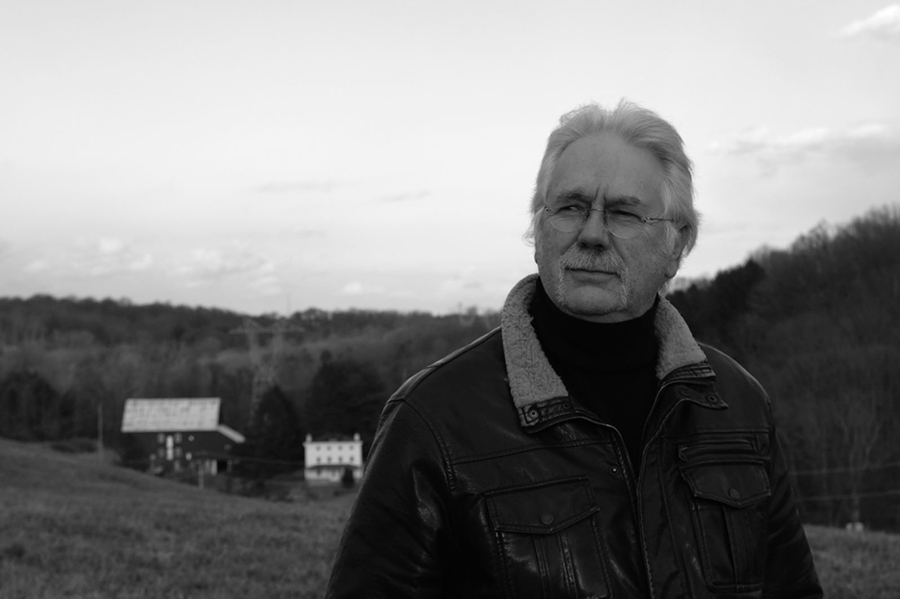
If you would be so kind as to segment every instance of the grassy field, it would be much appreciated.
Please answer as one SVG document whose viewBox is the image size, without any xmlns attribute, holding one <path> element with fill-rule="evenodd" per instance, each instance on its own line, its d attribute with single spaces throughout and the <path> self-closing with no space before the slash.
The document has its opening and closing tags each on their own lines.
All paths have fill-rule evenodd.
<svg viewBox="0 0 900 599">
<path fill-rule="evenodd" d="M 62 454 L 42 446 L 22 444 L 0 439 L 0 595 L 1 599 L 112 598 L 195 599 L 302 598 L 322 597 L 332 555 L 353 496 L 347 495 L 278 503 L 232 496 L 147 476 L 101 462 L 96 454 Z M 900 599 L 900 536 L 875 533 L 852 534 L 839 530 L 811 527 L 808 532 L 829 599 Z"/>
<path fill-rule="evenodd" d="M 100 463 L 97 454 L 63 455 L 48 448 L 0 440 L 0 595 L 3 599 L 108 598 L 174 599 L 185 598 L 286 598 L 321 597 L 334 551 L 351 499 L 348 495 L 321 501 L 270 502 L 222 494 Z"/>
</svg>

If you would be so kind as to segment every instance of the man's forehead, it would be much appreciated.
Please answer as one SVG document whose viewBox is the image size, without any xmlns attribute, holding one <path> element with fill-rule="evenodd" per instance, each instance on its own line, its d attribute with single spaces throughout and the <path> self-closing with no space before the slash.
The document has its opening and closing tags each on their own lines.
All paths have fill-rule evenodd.
<svg viewBox="0 0 900 599">
<path fill-rule="evenodd" d="M 614 133 L 605 132 L 578 139 L 563 151 L 553 172 L 548 190 L 550 198 L 568 195 L 575 198 L 579 195 L 593 199 L 597 198 L 621 200 L 625 203 L 650 203 L 660 195 L 663 173 L 661 164 L 649 151 L 633 146 Z"/>
</svg>

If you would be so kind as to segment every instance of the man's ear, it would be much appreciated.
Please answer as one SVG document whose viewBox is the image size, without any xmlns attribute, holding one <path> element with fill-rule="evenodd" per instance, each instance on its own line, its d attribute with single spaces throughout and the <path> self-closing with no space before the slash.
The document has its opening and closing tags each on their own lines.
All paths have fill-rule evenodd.
<svg viewBox="0 0 900 599">
<path fill-rule="evenodd" d="M 542 234 L 541 227 L 542 223 L 538 214 L 536 214 L 532 219 L 531 227 L 529 231 L 531 239 L 530 240 L 534 248 L 534 260 L 536 264 L 540 265 L 540 255 L 542 250 L 541 235 Z"/>
<path fill-rule="evenodd" d="M 686 247 L 690 234 L 689 226 L 685 225 L 676 231 L 671 250 L 669 263 L 666 270 L 666 276 L 670 279 L 676 275 L 680 267 L 684 249 Z"/>
</svg>

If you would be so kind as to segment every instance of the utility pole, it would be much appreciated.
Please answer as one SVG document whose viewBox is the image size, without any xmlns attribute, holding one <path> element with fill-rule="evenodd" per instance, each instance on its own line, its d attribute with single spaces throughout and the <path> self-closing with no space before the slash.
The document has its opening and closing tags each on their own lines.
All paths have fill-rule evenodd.
<svg viewBox="0 0 900 599">
<path fill-rule="evenodd" d="M 98 406 L 98 422 L 97 420 L 98 428 L 98 456 L 101 462 L 103 461 L 103 453 L 104 449 L 103 444 L 103 405 L 101 402 Z"/>
</svg>

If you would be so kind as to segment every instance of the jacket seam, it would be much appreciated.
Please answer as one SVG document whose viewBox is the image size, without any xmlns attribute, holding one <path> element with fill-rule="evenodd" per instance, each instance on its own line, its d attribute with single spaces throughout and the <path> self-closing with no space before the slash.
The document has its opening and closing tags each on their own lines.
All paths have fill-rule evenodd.
<svg viewBox="0 0 900 599">
<path fill-rule="evenodd" d="M 658 438 L 669 440 L 683 437 L 687 437 L 699 435 L 719 435 L 724 436 L 738 434 L 753 434 L 751 435 L 764 434 L 769 435 L 772 431 L 771 427 L 765 426 L 752 428 L 734 428 L 710 429 L 702 430 L 686 433 L 665 433 L 661 432 L 658 436 Z"/>
<path fill-rule="evenodd" d="M 533 451 L 554 448 L 565 448 L 580 447 L 590 445 L 610 445 L 610 441 L 600 438 L 590 438 L 592 439 L 579 440 L 563 443 L 555 443 L 551 444 L 537 443 L 514 449 L 503 450 L 482 454 L 469 455 L 454 459 L 452 463 L 455 465 L 473 463 L 481 461 L 489 460 L 500 457 L 506 457 L 526 453 Z"/>
<path fill-rule="evenodd" d="M 437 431 L 425 414 L 404 397 L 395 400 L 409 407 L 423 422 L 436 442 L 441 453 L 441 460 L 443 464 L 442 472 L 444 473 L 445 481 L 450 491 L 456 491 L 455 475 L 453 471 L 449 448 L 442 437 Z"/>
</svg>

